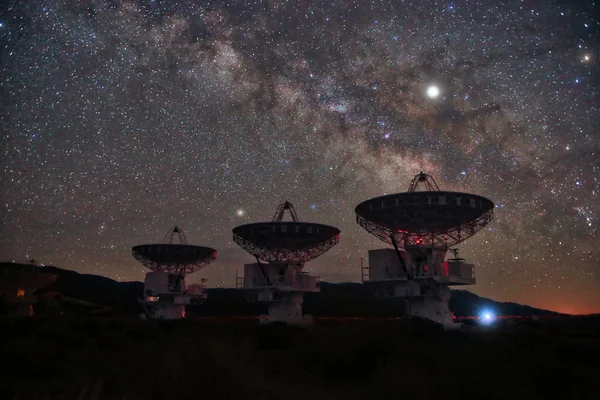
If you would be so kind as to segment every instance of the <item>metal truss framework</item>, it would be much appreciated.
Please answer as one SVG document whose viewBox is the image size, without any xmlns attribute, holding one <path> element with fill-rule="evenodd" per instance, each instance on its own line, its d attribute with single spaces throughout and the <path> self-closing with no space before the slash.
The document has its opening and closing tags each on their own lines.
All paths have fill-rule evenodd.
<svg viewBox="0 0 600 400">
<path fill-rule="evenodd" d="M 418 187 L 420 184 L 424 186 L 426 191 L 438 191 L 440 190 L 437 184 L 432 176 L 423 172 L 421 172 L 415 176 L 411 182 L 407 191 L 412 192 L 417 191 Z"/>
<path fill-rule="evenodd" d="M 169 230 L 165 236 L 162 244 L 152 244 L 136 246 L 132 248 L 132 256 L 145 267 L 155 272 L 165 272 L 181 274 L 190 274 L 199 270 L 209 264 L 216 259 L 216 251 L 210 248 L 198 246 L 188 245 L 187 239 L 184 232 L 177 226 Z M 179 243 L 174 243 L 174 238 L 178 238 Z"/>
<path fill-rule="evenodd" d="M 245 250 L 259 259 L 266 262 L 275 263 L 303 264 L 321 255 L 330 249 L 338 243 L 340 238 L 339 234 L 317 244 L 301 249 L 268 249 L 253 242 L 245 239 L 234 233 L 233 238 L 234 242 Z"/>
<path fill-rule="evenodd" d="M 212 262 L 217 257 L 212 257 L 194 261 L 180 262 L 172 262 L 166 263 L 163 261 L 152 260 L 137 252 L 133 251 L 132 253 L 134 258 L 138 261 L 145 267 L 155 272 L 181 273 L 185 275 L 193 273 L 201 269 Z"/>
<path fill-rule="evenodd" d="M 292 220 L 292 221 L 297 222 L 299 221 L 296 211 L 292 203 L 285 201 L 285 202 L 279 205 L 272 219 L 272 222 L 280 222 L 282 221 L 285 210 L 288 210 L 291 216 Z"/>
<path fill-rule="evenodd" d="M 458 209 L 448 210 L 445 206 L 441 208 L 431 208 L 432 205 L 440 204 L 446 204 L 446 196 L 452 196 L 452 204 L 459 204 L 460 197 L 464 196 L 472 202 L 475 196 L 471 195 L 447 192 L 442 192 L 432 176 L 421 171 L 413 179 L 408 188 L 407 194 L 390 196 L 394 201 L 386 207 L 383 206 L 385 200 L 380 200 L 382 205 L 378 212 L 386 211 L 385 222 L 390 226 L 402 226 L 404 229 L 394 229 L 368 219 L 360 215 L 357 209 L 356 222 L 367 231 L 386 243 L 396 246 L 396 244 L 405 248 L 416 247 L 427 247 L 445 250 L 449 247 L 457 244 L 474 235 L 493 219 L 493 203 L 490 202 L 490 209 L 477 216 L 466 214 Z M 444 203 L 432 203 L 432 198 L 411 195 L 416 192 L 419 186 L 423 186 L 426 192 L 438 192 L 443 194 Z M 403 213 L 397 213 L 398 209 L 403 209 Z"/>
<path fill-rule="evenodd" d="M 175 227 L 169 230 L 165 236 L 162 243 L 166 243 L 173 244 L 173 239 L 177 236 L 180 244 L 188 244 L 187 239 L 184 233 L 179 227 L 175 226 Z"/>
<path fill-rule="evenodd" d="M 463 241 L 472 236 L 480 230 L 492 220 L 493 216 L 493 209 L 491 209 L 468 223 L 459 224 L 451 228 L 445 229 L 434 230 L 427 232 L 418 232 L 396 231 L 384 226 L 368 220 L 358 215 L 356 217 L 357 223 L 367 231 L 386 243 L 393 245 L 392 235 L 398 244 L 404 247 L 428 247 L 440 249 L 446 249 Z"/>
</svg>

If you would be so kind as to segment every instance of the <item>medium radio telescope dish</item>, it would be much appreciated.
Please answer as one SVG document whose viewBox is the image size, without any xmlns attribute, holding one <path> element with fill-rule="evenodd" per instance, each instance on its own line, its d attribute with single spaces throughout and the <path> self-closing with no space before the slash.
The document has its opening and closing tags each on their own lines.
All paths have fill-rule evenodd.
<svg viewBox="0 0 600 400">
<path fill-rule="evenodd" d="M 406 247 L 414 246 L 446 249 L 463 241 L 476 233 L 492 220 L 493 216 L 494 202 L 484 197 L 467 193 L 444 191 L 440 191 L 432 176 L 421 172 L 412 180 L 407 192 L 387 195 L 370 199 L 359 204 L 355 210 L 357 223 L 370 233 L 389 244 L 402 244 Z M 421 186 L 425 190 L 418 190 Z"/>
<path fill-rule="evenodd" d="M 233 229 L 233 240 L 242 248 L 259 259 L 271 263 L 284 263 L 303 264 L 323 254 L 337 244 L 340 238 L 340 231 L 336 227 L 314 223 L 299 222 L 294 207 L 287 201 L 279 205 L 271 222 L 254 223 L 238 226 Z M 287 209 L 290 213 L 293 221 L 282 221 L 283 215 Z"/>
<path fill-rule="evenodd" d="M 199 270 L 209 264 L 216 259 L 216 250 L 211 248 L 186 244 L 187 240 L 182 230 L 176 226 L 167 233 L 162 243 L 158 244 L 149 244 L 134 246 L 132 250 L 134 258 L 147 268 L 155 272 L 164 272 L 190 274 Z M 180 243 L 172 243 L 177 235 Z"/>
</svg>

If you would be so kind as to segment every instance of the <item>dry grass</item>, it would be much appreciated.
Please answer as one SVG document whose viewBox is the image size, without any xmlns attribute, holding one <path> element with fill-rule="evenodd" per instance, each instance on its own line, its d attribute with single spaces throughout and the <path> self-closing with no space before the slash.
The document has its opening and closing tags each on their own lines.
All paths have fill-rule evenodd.
<svg viewBox="0 0 600 400">
<path fill-rule="evenodd" d="M 553 322 L 467 332 L 444 332 L 426 323 L 354 323 L 318 325 L 308 330 L 281 326 L 258 327 L 250 323 L 222 324 L 189 320 L 163 324 L 132 319 L 2 319 L 0 323 L 0 350 L 5 372 L 0 377 L 0 391 L 9 399 L 196 399 L 206 396 L 215 399 L 369 399 L 374 398 L 439 399 L 535 399 L 539 398 L 598 399 L 594 383 L 599 371 L 600 345 L 596 321 L 579 321 Z"/>
</svg>

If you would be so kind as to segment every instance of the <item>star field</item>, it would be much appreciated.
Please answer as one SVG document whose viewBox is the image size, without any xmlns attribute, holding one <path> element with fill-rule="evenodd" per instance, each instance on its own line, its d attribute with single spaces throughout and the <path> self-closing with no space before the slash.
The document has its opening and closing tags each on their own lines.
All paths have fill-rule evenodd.
<svg viewBox="0 0 600 400">
<path fill-rule="evenodd" d="M 360 281 L 360 259 L 369 249 L 384 246 L 355 223 L 354 206 L 370 197 L 405 191 L 412 177 L 422 170 L 433 175 L 442 190 L 464 191 L 486 196 L 496 203 L 495 218 L 485 229 L 459 246 L 462 256 L 476 265 L 477 285 L 467 288 L 483 296 L 566 312 L 600 312 L 600 168 L 598 42 L 600 24 L 594 1 L 555 4 L 544 1 L 513 1 L 501 6 L 491 1 L 119 1 L 9 1 L 0 14 L 0 87 L 2 110 L 0 160 L 0 253 L 2 260 L 29 260 L 122 280 L 143 280 L 144 270 L 130 254 L 133 245 L 159 241 L 174 224 L 183 228 L 190 243 L 217 248 L 219 258 L 205 269 L 188 277 L 190 283 L 207 277 L 209 286 L 232 287 L 236 271 L 253 258 L 232 242 L 231 229 L 239 224 L 270 220 L 278 204 L 287 199 L 294 204 L 301 220 L 334 225 L 342 231 L 340 244 L 305 268 L 328 281 Z"/>
</svg>

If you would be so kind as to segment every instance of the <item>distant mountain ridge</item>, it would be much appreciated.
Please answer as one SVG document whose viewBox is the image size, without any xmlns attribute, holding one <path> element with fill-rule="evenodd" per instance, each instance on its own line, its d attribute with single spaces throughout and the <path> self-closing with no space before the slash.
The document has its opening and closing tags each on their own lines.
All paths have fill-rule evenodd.
<svg viewBox="0 0 600 400">
<path fill-rule="evenodd" d="M 134 315 L 142 312 L 137 302 L 143 293 L 143 282 L 119 282 L 103 276 L 81 273 L 52 266 L 35 267 L 29 264 L 0 263 L 0 268 L 31 269 L 36 268 L 41 272 L 57 274 L 56 282 L 38 292 L 57 292 L 69 297 L 110 307 L 111 313 L 119 315 Z M 305 313 L 325 317 L 392 317 L 401 315 L 403 299 L 378 299 L 373 296 L 366 286 L 360 283 L 335 283 L 321 282 L 321 293 L 305 293 L 303 309 Z M 190 316 L 247 316 L 258 315 L 266 312 L 266 306 L 246 301 L 242 291 L 235 289 L 208 288 L 207 292 L 208 298 L 203 305 L 188 307 Z M 562 315 L 560 313 L 508 302 L 499 302 L 478 296 L 466 290 L 452 290 L 451 295 L 450 308 L 457 317 L 478 315 L 482 309 L 491 309 L 498 315 L 537 316 Z"/>
</svg>

